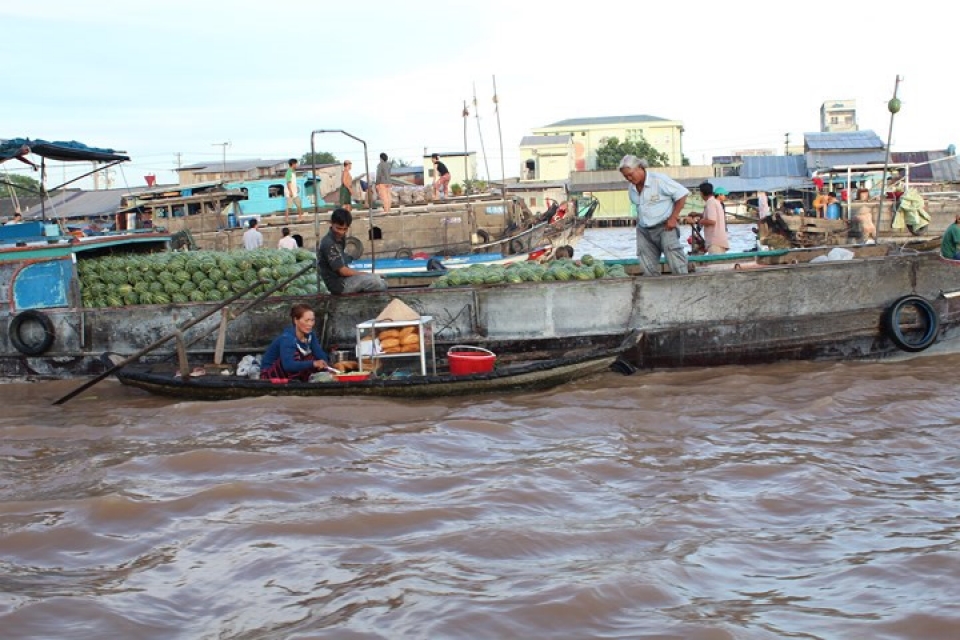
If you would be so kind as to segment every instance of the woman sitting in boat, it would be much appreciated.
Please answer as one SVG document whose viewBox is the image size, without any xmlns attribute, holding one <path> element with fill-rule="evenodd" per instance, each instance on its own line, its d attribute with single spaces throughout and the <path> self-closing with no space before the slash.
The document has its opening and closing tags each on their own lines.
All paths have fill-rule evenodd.
<svg viewBox="0 0 960 640">
<path fill-rule="evenodd" d="M 313 330 L 316 322 L 314 311 L 307 304 L 299 303 L 292 306 L 290 313 L 292 324 L 284 329 L 283 333 L 271 343 L 261 361 L 261 379 L 290 379 L 307 381 L 314 372 L 325 370 L 328 366 L 329 356 L 322 348 L 316 335 Z"/>
</svg>

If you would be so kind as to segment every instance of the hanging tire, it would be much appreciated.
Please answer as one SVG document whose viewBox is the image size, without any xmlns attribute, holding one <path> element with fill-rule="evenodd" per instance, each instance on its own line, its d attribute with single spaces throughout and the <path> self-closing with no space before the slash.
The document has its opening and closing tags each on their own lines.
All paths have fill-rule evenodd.
<svg viewBox="0 0 960 640">
<path fill-rule="evenodd" d="M 54 342 L 55 336 L 53 323 L 48 316 L 37 310 L 26 310 L 14 317 L 9 326 L 8 332 L 11 343 L 17 351 L 28 356 L 38 356 L 47 351 Z M 39 325 L 32 328 L 31 325 Z"/>
<path fill-rule="evenodd" d="M 925 350 L 937 340 L 940 324 L 940 319 L 934 307 L 923 297 L 915 295 L 908 295 L 897 300 L 886 312 L 883 319 L 883 329 L 886 334 L 901 350 L 914 353 Z M 911 308 L 916 315 L 916 319 L 911 321 L 906 328 L 903 323 L 905 312 L 910 313 Z"/>
<path fill-rule="evenodd" d="M 364 250 L 363 243 L 358 238 L 350 236 L 345 241 L 345 247 L 346 253 L 352 257 L 355 260 L 359 259 L 363 254 Z"/>
<path fill-rule="evenodd" d="M 523 241 L 519 239 L 514 239 L 509 242 L 509 247 L 511 254 L 518 254 L 523 253 L 525 249 Z"/>
<path fill-rule="evenodd" d="M 488 244 L 490 239 L 489 233 L 483 229 L 479 229 L 476 231 L 476 235 L 479 241 L 479 244 Z"/>
<path fill-rule="evenodd" d="M 412 249 L 406 248 L 402 248 L 396 251 L 395 257 L 398 259 L 411 259 L 413 255 Z"/>
</svg>

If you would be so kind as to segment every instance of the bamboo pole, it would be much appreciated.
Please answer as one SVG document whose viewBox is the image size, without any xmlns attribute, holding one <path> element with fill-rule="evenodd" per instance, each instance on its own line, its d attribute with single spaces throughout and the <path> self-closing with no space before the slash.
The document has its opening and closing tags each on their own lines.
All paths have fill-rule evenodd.
<svg viewBox="0 0 960 640">
<path fill-rule="evenodd" d="M 887 176 L 890 153 L 890 147 L 892 139 L 893 121 L 896 114 L 894 110 L 890 109 L 890 117 L 884 163 L 883 174 L 879 197 L 878 208 L 875 226 L 876 230 L 876 236 L 875 240 L 879 242 L 883 206 L 885 201 Z M 897 94 L 901 76 L 897 75 L 895 81 L 892 100 L 897 99 Z"/>
</svg>

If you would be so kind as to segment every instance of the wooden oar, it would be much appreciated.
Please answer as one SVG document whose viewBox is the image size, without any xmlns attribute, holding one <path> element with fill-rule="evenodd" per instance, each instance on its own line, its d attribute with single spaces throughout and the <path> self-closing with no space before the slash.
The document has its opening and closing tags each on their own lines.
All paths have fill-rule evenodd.
<svg viewBox="0 0 960 640">
<path fill-rule="evenodd" d="M 174 331 L 161 338 L 109 368 L 57 400 L 52 404 L 57 405 L 62 404 L 111 375 L 118 370 L 156 349 L 171 340 L 183 335 L 183 332 L 206 319 L 260 286 L 268 283 L 268 281 L 259 280 L 242 291 L 232 296 L 212 309 L 187 322 Z M 286 286 L 299 277 L 311 270 L 315 269 L 315 264 L 311 263 L 292 276 L 279 283 L 250 302 L 242 307 L 240 313 L 244 312 Z"/>
</svg>

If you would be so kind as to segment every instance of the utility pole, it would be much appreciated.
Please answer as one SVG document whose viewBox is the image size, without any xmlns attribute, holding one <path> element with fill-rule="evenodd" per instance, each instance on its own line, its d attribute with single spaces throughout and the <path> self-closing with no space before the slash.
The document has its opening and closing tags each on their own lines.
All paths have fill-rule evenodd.
<svg viewBox="0 0 960 640">
<path fill-rule="evenodd" d="M 789 136 L 790 136 L 789 132 L 785 134 L 785 146 L 784 155 L 790 155 L 789 152 Z"/>
<path fill-rule="evenodd" d="M 224 181 L 226 180 L 226 148 L 232 144 L 228 141 L 220 143 L 212 143 L 212 146 L 221 146 L 223 155 L 222 158 L 222 167 L 221 180 Z"/>
</svg>

